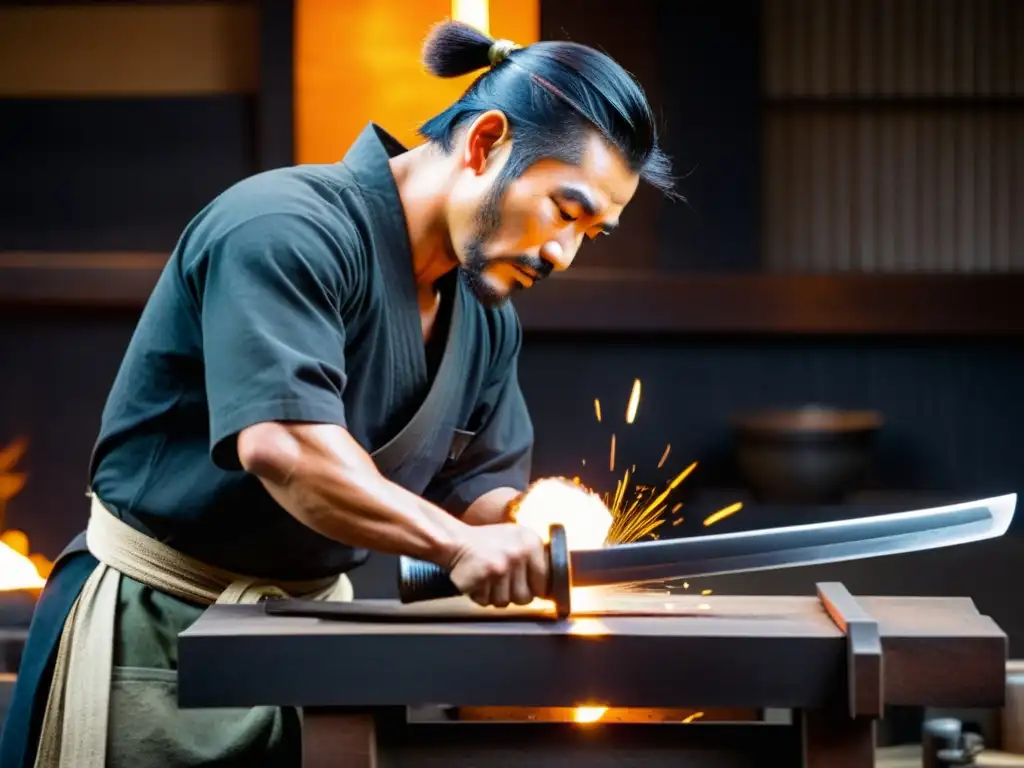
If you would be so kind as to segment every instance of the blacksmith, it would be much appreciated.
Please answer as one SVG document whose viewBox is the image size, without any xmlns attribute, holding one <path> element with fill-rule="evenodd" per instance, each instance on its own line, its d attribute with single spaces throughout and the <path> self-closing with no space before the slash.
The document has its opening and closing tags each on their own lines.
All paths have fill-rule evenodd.
<svg viewBox="0 0 1024 768">
<path fill-rule="evenodd" d="M 509 504 L 528 484 L 533 432 L 516 373 L 522 333 L 509 296 L 570 265 L 585 240 L 612 233 L 642 180 L 671 195 L 671 176 L 643 90 L 606 55 L 577 44 L 545 42 L 520 48 L 451 22 L 434 29 L 424 49 L 427 68 L 442 78 L 487 69 L 458 101 L 421 127 L 425 143 L 409 150 L 371 123 L 339 163 L 272 170 L 237 183 L 200 211 L 185 229 L 140 319 L 106 404 L 90 468 L 91 511 L 87 530 L 63 552 L 39 601 L 0 748 L 1 768 L 68 768 L 298 765 L 299 714 L 292 709 L 179 710 L 176 701 L 176 637 L 210 604 L 288 595 L 344 600 L 353 596 L 347 574 L 373 551 L 414 556 L 452 569 L 452 579 L 463 592 L 483 605 L 526 604 L 546 588 L 544 546 L 537 534 L 509 520 Z"/>
</svg>

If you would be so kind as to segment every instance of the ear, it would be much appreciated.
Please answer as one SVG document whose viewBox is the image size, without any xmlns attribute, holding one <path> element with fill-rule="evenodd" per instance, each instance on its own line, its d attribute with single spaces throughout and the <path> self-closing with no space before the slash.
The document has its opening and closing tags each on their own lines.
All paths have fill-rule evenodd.
<svg viewBox="0 0 1024 768">
<path fill-rule="evenodd" d="M 510 130 L 508 120 L 504 113 L 498 110 L 489 110 L 476 118 L 467 130 L 463 161 L 466 167 L 481 175 L 486 169 L 488 159 L 499 146 L 509 138 Z"/>
</svg>

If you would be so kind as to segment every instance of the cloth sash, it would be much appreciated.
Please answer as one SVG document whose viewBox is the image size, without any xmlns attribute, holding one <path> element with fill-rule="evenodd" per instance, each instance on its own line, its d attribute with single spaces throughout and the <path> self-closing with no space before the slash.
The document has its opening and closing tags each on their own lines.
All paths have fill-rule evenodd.
<svg viewBox="0 0 1024 768">
<path fill-rule="evenodd" d="M 87 548 L 99 562 L 82 589 L 65 622 L 58 648 L 52 681 L 41 730 L 35 768 L 105 768 L 111 681 L 120 577 L 124 575 L 157 590 L 199 605 L 255 603 L 267 597 L 303 597 L 309 599 L 348 601 L 354 597 L 351 583 L 345 574 L 326 579 L 306 581 L 272 581 L 244 576 L 197 561 L 142 533 L 117 518 L 93 494 L 87 533 Z"/>
</svg>

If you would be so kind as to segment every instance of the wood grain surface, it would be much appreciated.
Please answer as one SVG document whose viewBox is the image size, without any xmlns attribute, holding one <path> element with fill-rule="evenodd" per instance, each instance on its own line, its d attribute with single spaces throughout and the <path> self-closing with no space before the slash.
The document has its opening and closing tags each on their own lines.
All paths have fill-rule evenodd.
<svg viewBox="0 0 1024 768">
<path fill-rule="evenodd" d="M 845 694 L 847 639 L 815 597 L 617 595 L 609 596 L 588 615 L 559 622 L 524 613 L 521 620 L 488 621 L 495 613 L 464 600 L 438 601 L 409 609 L 448 617 L 438 622 L 337 621 L 267 615 L 262 606 L 213 606 L 179 638 L 179 691 L 184 706 L 242 706 L 288 702 L 308 706 L 395 706 L 418 702 L 473 706 L 576 706 L 585 701 L 624 707 L 817 707 Z M 876 620 L 883 647 L 885 701 L 890 704 L 945 706 L 1001 706 L 1005 692 L 1006 636 L 991 619 L 980 614 L 968 598 L 856 597 L 859 604 Z"/>
</svg>

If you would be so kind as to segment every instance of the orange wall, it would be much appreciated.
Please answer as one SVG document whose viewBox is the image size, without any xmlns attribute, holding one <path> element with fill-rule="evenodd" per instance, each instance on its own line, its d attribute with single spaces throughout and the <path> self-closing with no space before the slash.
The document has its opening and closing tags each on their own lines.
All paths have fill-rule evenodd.
<svg viewBox="0 0 1024 768">
<path fill-rule="evenodd" d="M 422 43 L 431 25 L 451 15 L 451 0 L 297 0 L 295 25 L 295 119 L 296 163 L 334 162 L 339 159 L 368 122 L 375 121 L 408 146 L 419 143 L 415 128 L 457 98 L 476 75 L 450 80 L 432 77 L 421 68 L 420 57 Z M 490 34 L 528 44 L 539 39 L 539 0 L 489 0 Z"/>
</svg>

